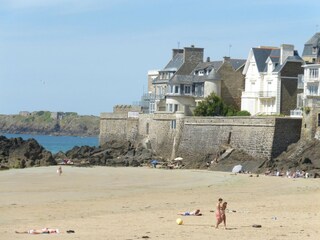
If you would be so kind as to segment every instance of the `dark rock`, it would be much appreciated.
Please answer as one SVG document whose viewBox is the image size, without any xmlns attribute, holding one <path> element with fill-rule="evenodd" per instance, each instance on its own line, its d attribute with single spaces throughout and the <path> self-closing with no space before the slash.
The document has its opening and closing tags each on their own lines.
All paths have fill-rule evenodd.
<svg viewBox="0 0 320 240">
<path fill-rule="evenodd" d="M 0 138 L 0 165 L 5 167 L 12 168 L 22 168 L 36 166 L 43 166 L 56 165 L 56 162 L 53 157 L 51 153 L 46 150 L 34 139 L 23 140 L 22 138 L 14 138 L 8 139 L 2 135 Z"/>
</svg>

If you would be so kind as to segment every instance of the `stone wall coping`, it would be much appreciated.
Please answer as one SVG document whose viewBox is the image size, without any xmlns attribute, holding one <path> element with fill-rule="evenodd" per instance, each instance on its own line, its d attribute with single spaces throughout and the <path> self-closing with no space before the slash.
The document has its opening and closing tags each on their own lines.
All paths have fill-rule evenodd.
<svg viewBox="0 0 320 240">
<path fill-rule="evenodd" d="M 185 122 L 185 125 L 189 125 L 206 126 L 245 126 L 262 127 L 273 127 L 276 125 L 273 123 L 261 123 L 263 124 L 255 123 L 236 123 L 238 122 L 232 123 L 225 123 L 217 122 L 219 123 L 213 122 L 200 123 L 198 122 Z"/>
<path fill-rule="evenodd" d="M 103 119 L 101 120 L 106 119 L 126 119 L 128 118 L 128 114 L 126 113 L 101 113 L 100 115 L 100 119 Z"/>
</svg>

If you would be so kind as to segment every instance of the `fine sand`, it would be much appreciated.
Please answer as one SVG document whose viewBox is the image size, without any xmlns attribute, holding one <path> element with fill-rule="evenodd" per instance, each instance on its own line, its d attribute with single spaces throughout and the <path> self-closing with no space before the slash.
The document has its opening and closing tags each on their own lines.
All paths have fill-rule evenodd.
<svg viewBox="0 0 320 240">
<path fill-rule="evenodd" d="M 320 179 L 293 179 L 265 176 L 234 175 L 230 173 L 193 170 L 168 170 L 145 168 L 120 168 L 102 167 L 84 168 L 65 166 L 61 177 L 56 173 L 57 167 L 45 167 L 22 169 L 16 169 L 0 172 L 0 239 L 8 240 L 15 239 L 110 239 L 121 239 L 126 240 L 133 239 L 235 239 L 239 240 L 260 239 L 276 240 L 281 239 L 319 239 L 320 233 Z M 216 203 L 219 196 L 228 201 L 227 222 L 227 230 L 214 228 L 215 220 L 214 211 Z M 57 228 L 63 233 L 48 235 L 15 234 L 15 230 L 21 231 L 35 228 L 40 229 L 45 227 Z M 178 216 L 177 212 L 196 209 L 200 209 L 204 216 Z M 183 225 L 177 225 L 175 220 L 180 217 L 184 220 Z M 260 224 L 262 228 L 253 228 L 252 224 Z M 65 233 L 66 230 L 75 230 L 72 234 Z"/>
</svg>

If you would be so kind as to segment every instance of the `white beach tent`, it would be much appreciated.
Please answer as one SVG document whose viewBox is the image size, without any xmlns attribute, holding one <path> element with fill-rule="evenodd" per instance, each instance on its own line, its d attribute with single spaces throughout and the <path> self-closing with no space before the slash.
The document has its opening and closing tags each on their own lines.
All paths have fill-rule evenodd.
<svg viewBox="0 0 320 240">
<path fill-rule="evenodd" d="M 243 167 L 242 165 L 235 165 L 232 170 L 232 173 L 240 173 L 238 172 L 242 171 Z"/>
</svg>

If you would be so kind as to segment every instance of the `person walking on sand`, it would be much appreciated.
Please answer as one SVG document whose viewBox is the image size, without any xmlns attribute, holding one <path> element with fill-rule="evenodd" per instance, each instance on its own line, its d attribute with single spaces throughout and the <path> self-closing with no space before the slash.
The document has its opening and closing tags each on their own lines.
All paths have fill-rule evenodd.
<svg viewBox="0 0 320 240">
<path fill-rule="evenodd" d="M 222 221 L 221 215 L 222 207 L 222 203 L 223 199 L 221 198 L 220 198 L 219 197 L 218 202 L 216 205 L 216 213 L 215 211 L 216 223 L 215 228 L 218 228 L 219 225 Z"/>
<path fill-rule="evenodd" d="M 62 172 L 62 167 L 60 165 L 57 170 L 58 175 L 61 176 Z"/>
</svg>

